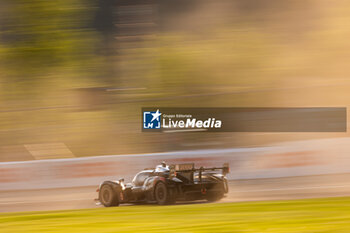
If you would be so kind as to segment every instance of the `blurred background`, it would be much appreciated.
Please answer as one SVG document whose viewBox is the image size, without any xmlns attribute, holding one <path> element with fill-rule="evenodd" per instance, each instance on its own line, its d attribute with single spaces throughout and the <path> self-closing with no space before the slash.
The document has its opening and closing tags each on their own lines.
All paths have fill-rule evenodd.
<svg viewBox="0 0 350 233">
<path fill-rule="evenodd" d="M 348 64 L 350 60 L 350 26 L 350 1 L 298 0 L 221 0 L 66 0 L 56 1 L 34 0 L 1 0 L 0 5 L 0 161 L 15 161 L 117 154 L 146 153 L 183 150 L 262 146 L 279 142 L 320 138 L 349 137 L 348 133 L 151 133 L 141 133 L 141 107 L 348 107 L 350 100 L 350 85 Z"/>
</svg>

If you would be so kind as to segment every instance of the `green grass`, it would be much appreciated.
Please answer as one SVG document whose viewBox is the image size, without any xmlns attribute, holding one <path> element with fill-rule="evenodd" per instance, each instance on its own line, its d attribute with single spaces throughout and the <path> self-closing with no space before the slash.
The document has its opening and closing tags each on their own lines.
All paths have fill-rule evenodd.
<svg viewBox="0 0 350 233">
<path fill-rule="evenodd" d="M 64 232 L 68 233 L 75 232 L 173 232 L 272 232 L 288 232 L 295 233 L 308 232 L 312 233 L 321 232 L 342 232 L 346 233 L 350 232 L 350 198 L 329 198 L 325 199 L 317 199 L 286 201 L 259 202 L 204 204 L 165 206 L 129 206 L 110 208 L 103 208 L 67 211 L 39 212 L 0 214 L 0 232 L 8 233 L 17 232 L 52 232 Z"/>
</svg>

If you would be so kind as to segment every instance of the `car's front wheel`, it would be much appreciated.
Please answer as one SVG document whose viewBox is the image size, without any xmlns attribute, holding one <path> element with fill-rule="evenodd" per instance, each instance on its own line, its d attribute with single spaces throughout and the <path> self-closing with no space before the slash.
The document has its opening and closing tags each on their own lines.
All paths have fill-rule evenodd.
<svg viewBox="0 0 350 233">
<path fill-rule="evenodd" d="M 106 207 L 117 206 L 119 205 L 118 193 L 113 189 L 112 185 L 108 184 L 103 184 L 99 192 L 99 199 L 101 203 L 102 204 Z"/>
</svg>

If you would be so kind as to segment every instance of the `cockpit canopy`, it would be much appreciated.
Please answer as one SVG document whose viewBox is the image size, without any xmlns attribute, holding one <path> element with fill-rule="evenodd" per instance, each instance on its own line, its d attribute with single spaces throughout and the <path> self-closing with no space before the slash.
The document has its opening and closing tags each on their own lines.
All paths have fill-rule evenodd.
<svg viewBox="0 0 350 233">
<path fill-rule="evenodd" d="M 142 171 L 136 174 L 132 181 L 133 185 L 138 186 L 142 186 L 146 178 L 148 178 L 153 171 L 151 170 L 145 170 L 147 171 Z"/>
<path fill-rule="evenodd" d="M 169 166 L 167 165 L 165 166 L 161 165 L 157 165 L 155 171 L 156 172 L 165 172 L 169 171 Z"/>
</svg>

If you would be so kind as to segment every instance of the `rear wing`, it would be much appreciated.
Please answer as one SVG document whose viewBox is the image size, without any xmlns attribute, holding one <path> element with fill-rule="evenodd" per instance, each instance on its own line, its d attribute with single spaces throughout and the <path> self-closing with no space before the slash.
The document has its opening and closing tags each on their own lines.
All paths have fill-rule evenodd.
<svg viewBox="0 0 350 233">
<path fill-rule="evenodd" d="M 181 164 L 171 165 L 169 167 L 170 174 L 176 174 L 176 172 L 185 172 L 183 173 L 190 172 L 200 172 L 200 174 L 204 171 L 209 171 L 222 170 L 222 174 L 225 175 L 228 173 L 229 173 L 229 165 L 228 163 L 224 163 L 222 167 L 210 167 L 204 168 L 206 167 L 195 168 L 194 163 L 189 163 L 185 164 Z"/>
</svg>

